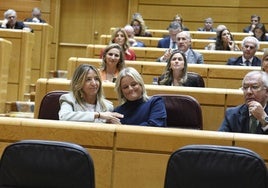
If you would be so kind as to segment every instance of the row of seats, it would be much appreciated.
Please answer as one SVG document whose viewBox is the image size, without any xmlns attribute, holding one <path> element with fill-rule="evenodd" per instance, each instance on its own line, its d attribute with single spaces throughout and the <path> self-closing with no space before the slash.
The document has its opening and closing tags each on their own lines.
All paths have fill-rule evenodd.
<svg viewBox="0 0 268 188">
<path fill-rule="evenodd" d="M 206 46 L 211 43 L 215 43 L 215 40 L 211 39 L 192 39 L 191 42 L 191 48 L 194 49 L 205 49 Z M 144 43 L 146 47 L 157 47 L 159 40 L 163 39 L 159 37 L 134 37 L 135 39 Z M 108 45 L 110 43 L 111 39 L 111 35 L 101 35 L 100 38 L 100 44 L 104 45 Z M 260 42 L 260 46 L 259 51 L 263 51 L 264 48 L 268 48 L 268 42 Z M 236 40 L 235 42 L 241 50 L 242 44 L 242 40 Z"/>
<path fill-rule="evenodd" d="M 162 128 L 135 126 L 126 126 L 109 124 L 47 120 L 18 118 L 9 118 L 5 117 L 0 119 L 1 138 L 0 155 L 6 146 L 19 140 L 31 139 L 40 140 L 50 140 L 72 142 L 80 145 L 86 148 L 91 155 L 94 162 L 96 183 L 96 187 L 102 188 L 109 187 L 126 187 L 130 188 L 143 187 L 151 187 L 158 188 L 163 187 L 164 183 L 167 164 L 172 153 L 178 149 L 187 145 L 200 144 L 243 147 L 252 150 L 260 155 L 267 164 L 268 159 L 267 150 L 267 136 L 263 135 L 246 134 L 238 133 L 228 133 L 213 131 L 166 128 Z M 203 164 L 209 164 L 207 159 Z M 221 163 L 226 164 L 224 159 Z M 198 162 L 194 160 L 194 165 Z M 188 165 L 188 170 L 192 169 Z M 246 164 L 245 167 L 250 167 Z"/>
<path fill-rule="evenodd" d="M 204 83 L 205 87 L 216 88 L 222 88 L 237 89 L 241 87 L 242 80 L 246 73 L 253 70 L 260 70 L 260 67 L 231 66 L 227 65 L 193 64 L 188 64 L 188 72 L 193 72 L 198 74 L 197 79 L 205 82 Z M 126 67 L 130 66 L 135 68 L 142 76 L 145 83 L 148 84 L 152 84 L 153 78 L 158 77 L 163 73 L 166 66 L 165 63 L 152 62 L 144 61 L 125 61 Z M 70 57 L 68 61 L 67 68 L 67 79 L 71 79 L 74 72 L 77 67 L 81 64 L 90 64 L 99 67 L 102 63 L 102 59 L 96 58 L 90 58 Z M 199 77 L 201 76 L 203 80 Z"/>
<path fill-rule="evenodd" d="M 11 144 L 6 147 L 1 158 L 0 171 L 0 187 L 7 187 L 80 187 L 95 188 L 95 184 L 94 163 L 89 153 L 81 146 L 73 143 L 41 140 L 25 140 Z M 262 158 L 256 153 L 248 149 L 239 147 L 210 145 L 187 145 L 173 152 L 169 158 L 166 169 L 164 188 L 172 188 L 185 187 L 189 188 L 204 187 L 214 188 L 215 187 L 237 187 L 250 188 L 254 187 L 259 188 L 267 188 L 267 169 Z M 227 181 L 222 181 L 223 176 Z M 36 170 L 36 165 L 39 168 Z M 13 180 L 16 176 L 16 181 Z"/>
</svg>

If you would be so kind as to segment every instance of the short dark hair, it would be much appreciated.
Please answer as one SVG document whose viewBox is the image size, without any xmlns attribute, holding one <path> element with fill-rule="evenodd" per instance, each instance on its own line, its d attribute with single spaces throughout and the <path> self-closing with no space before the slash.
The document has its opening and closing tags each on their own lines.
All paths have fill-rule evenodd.
<svg viewBox="0 0 268 188">
<path fill-rule="evenodd" d="M 182 28 L 180 23 L 176 22 L 177 21 L 172 21 L 169 25 L 168 29 L 177 30 L 177 29 L 181 29 Z"/>
</svg>

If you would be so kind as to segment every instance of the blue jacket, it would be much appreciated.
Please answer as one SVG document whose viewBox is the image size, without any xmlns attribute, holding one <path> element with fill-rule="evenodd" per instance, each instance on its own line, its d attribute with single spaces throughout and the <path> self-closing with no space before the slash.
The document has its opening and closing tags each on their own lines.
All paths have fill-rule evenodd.
<svg viewBox="0 0 268 188">
<path fill-rule="evenodd" d="M 239 58 L 229 58 L 227 64 L 228 65 L 244 66 L 243 65 L 243 63 L 242 56 L 237 57 Z M 261 66 L 261 61 L 258 57 L 254 56 L 252 62 L 252 66 Z"/>
<path fill-rule="evenodd" d="M 249 121 L 250 117 L 249 116 L 249 112 L 248 108 L 246 104 L 244 104 L 236 107 L 232 107 L 227 109 L 225 115 L 225 116 L 220 128 L 219 127 L 219 131 L 229 132 L 248 133 L 249 133 Z M 264 132 L 261 127 L 261 126 L 260 122 L 257 128 L 257 134 L 268 134 L 268 131 Z M 268 115 L 268 105 L 266 105 L 265 111 Z"/>
<path fill-rule="evenodd" d="M 120 113 L 124 115 L 124 118 L 120 119 L 122 124 L 132 125 L 151 126 L 162 127 L 166 126 L 166 120 L 167 116 L 164 102 L 162 98 L 160 97 L 153 97 L 148 100 L 148 101 L 144 102 L 142 98 L 135 101 L 128 101 L 123 104 L 123 105 L 116 107 L 114 111 Z"/>
</svg>

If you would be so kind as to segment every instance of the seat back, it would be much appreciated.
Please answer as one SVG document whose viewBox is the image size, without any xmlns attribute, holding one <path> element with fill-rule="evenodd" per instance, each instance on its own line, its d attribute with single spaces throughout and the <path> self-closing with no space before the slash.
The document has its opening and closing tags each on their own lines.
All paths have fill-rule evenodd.
<svg viewBox="0 0 268 188">
<path fill-rule="evenodd" d="M 188 145 L 176 151 L 170 156 L 167 167 L 165 179 L 165 188 L 176 188 L 180 187 L 195 188 L 235 188 L 241 187 L 246 188 L 267 188 L 267 169 L 264 162 L 259 155 L 252 151 L 244 148 L 228 146 L 202 145 Z"/>
<path fill-rule="evenodd" d="M 88 152 L 81 146 L 71 143 L 51 141 L 33 140 L 25 140 L 10 145 L 6 147 L 3 153 L 0 164 L 0 187 L 30 187 L 39 188 L 44 187 L 63 188 L 61 187 L 68 188 L 74 187 L 81 188 L 94 188 L 95 186 L 94 167 L 93 162 Z"/>
<path fill-rule="evenodd" d="M 53 91 L 48 93 L 43 97 L 43 98 L 41 102 L 39 110 L 38 119 L 44 119 L 59 120 L 58 111 L 59 113 L 60 108 L 59 99 L 61 95 L 67 93 L 67 91 Z"/>
<path fill-rule="evenodd" d="M 196 99 L 188 95 L 158 94 L 153 96 L 161 96 L 163 99 L 165 104 L 167 115 L 167 127 L 187 128 L 190 129 L 198 129 L 202 130 L 203 127 L 202 112 L 200 105 Z"/>
<path fill-rule="evenodd" d="M 190 80 L 190 81 L 194 87 L 205 87 L 205 83 L 203 78 L 202 77 L 202 76 L 197 73 L 193 72 L 187 72 L 187 79 Z"/>
</svg>

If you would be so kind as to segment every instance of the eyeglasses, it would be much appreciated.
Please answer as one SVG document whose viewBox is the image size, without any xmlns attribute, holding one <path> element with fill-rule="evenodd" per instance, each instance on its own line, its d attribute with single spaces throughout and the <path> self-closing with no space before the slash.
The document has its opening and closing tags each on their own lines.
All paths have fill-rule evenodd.
<svg viewBox="0 0 268 188">
<path fill-rule="evenodd" d="M 258 22 L 258 20 L 251 20 L 251 22 Z"/>
<path fill-rule="evenodd" d="M 247 92 L 249 88 L 251 91 L 256 92 L 261 90 L 266 89 L 265 87 L 257 85 L 253 85 L 249 86 L 242 86 L 241 89 L 245 92 L 246 90 Z"/>
</svg>

